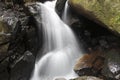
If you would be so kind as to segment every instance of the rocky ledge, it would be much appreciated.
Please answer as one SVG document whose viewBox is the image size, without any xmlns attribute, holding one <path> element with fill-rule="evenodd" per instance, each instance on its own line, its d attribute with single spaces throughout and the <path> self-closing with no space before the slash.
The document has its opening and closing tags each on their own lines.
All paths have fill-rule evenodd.
<svg viewBox="0 0 120 80">
<path fill-rule="evenodd" d="M 78 15 L 82 15 L 91 20 L 107 28 L 113 32 L 117 34 L 120 34 L 120 4 L 119 6 L 120 0 L 113 0 L 115 1 L 111 0 L 69 0 L 69 4 L 72 10 L 76 12 Z"/>
</svg>

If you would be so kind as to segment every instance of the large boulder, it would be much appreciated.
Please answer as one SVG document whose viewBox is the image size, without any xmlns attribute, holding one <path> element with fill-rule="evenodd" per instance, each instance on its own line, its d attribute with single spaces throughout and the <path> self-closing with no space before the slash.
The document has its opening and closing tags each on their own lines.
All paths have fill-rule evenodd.
<svg viewBox="0 0 120 80">
<path fill-rule="evenodd" d="M 102 52 L 96 51 L 90 54 L 86 54 L 78 60 L 74 68 L 74 71 L 80 76 L 85 76 L 83 75 L 92 76 L 97 76 L 101 75 L 101 69 L 103 68 L 104 62 L 104 57 L 102 56 Z"/>
<path fill-rule="evenodd" d="M 74 70 L 79 76 L 83 76 L 85 75 L 90 76 L 94 76 L 99 77 L 106 80 L 119 80 L 120 78 L 120 55 L 119 51 L 120 52 L 119 48 L 117 49 L 109 49 L 101 52 L 99 51 L 92 52 L 91 54 L 86 54 L 78 60 L 74 68 Z"/>
<path fill-rule="evenodd" d="M 120 0 L 113 0 L 115 1 L 111 0 L 69 0 L 69 4 L 72 10 L 74 10 L 77 14 L 82 15 L 91 20 L 103 26 L 108 28 L 110 30 L 114 31 L 116 33 L 120 33 L 120 14 L 119 9 L 120 11 L 120 4 L 119 6 Z"/>
</svg>

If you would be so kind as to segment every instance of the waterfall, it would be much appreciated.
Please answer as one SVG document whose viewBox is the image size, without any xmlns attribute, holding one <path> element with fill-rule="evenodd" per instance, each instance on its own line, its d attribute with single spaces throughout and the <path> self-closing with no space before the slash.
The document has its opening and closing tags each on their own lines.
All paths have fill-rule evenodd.
<svg viewBox="0 0 120 80">
<path fill-rule="evenodd" d="M 65 4 L 64 11 L 63 10 L 62 20 L 67 24 L 69 24 L 69 16 L 68 12 L 69 12 L 68 0 L 67 0 Z"/>
<path fill-rule="evenodd" d="M 36 17 L 36 19 L 39 25 L 41 23 L 40 19 L 42 19 L 43 34 L 44 38 L 43 53 L 46 53 L 40 59 L 36 61 L 35 66 L 35 68 L 32 76 L 30 80 L 52 80 L 56 77 L 62 77 L 60 76 L 67 78 L 67 79 L 73 77 L 78 76 L 74 73 L 73 69 L 74 63 L 75 65 L 75 61 L 81 54 L 81 52 L 79 48 L 78 43 L 75 37 L 75 36 L 72 31 L 59 17 L 56 13 L 54 8 L 55 4 L 55 1 L 49 1 L 43 4 L 41 3 L 36 3 L 37 10 L 41 13 Z M 40 52 L 39 54 L 41 54 Z"/>
<path fill-rule="evenodd" d="M 64 10 L 62 16 L 62 18 L 63 22 L 67 24 L 68 25 L 70 25 L 74 23 L 75 22 L 79 21 L 79 19 L 77 18 L 71 13 L 70 8 L 68 4 L 68 1 L 70 0 L 67 0 L 65 4 Z"/>
</svg>

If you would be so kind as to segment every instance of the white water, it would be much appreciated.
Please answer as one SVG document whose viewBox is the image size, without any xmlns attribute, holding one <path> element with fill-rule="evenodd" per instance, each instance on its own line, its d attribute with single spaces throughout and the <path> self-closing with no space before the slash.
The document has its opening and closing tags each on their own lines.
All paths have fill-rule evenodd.
<svg viewBox="0 0 120 80">
<path fill-rule="evenodd" d="M 64 11 L 63 10 L 62 20 L 67 24 L 69 24 L 69 18 L 70 20 L 68 12 L 69 11 L 68 0 L 67 0 L 65 4 Z"/>
<path fill-rule="evenodd" d="M 77 18 L 71 13 L 70 8 L 68 4 L 68 1 L 70 0 L 67 0 L 65 4 L 64 10 L 62 16 L 62 18 L 63 22 L 64 22 L 68 25 L 70 25 L 80 20 Z"/>
<path fill-rule="evenodd" d="M 52 80 L 56 77 L 64 77 L 68 79 L 77 76 L 73 71 L 73 67 L 75 63 L 75 60 L 81 55 L 81 51 L 80 50 L 76 39 L 73 33 L 69 27 L 64 23 L 62 21 L 56 13 L 54 9 L 55 3 L 55 1 L 51 2 L 46 2 L 45 4 L 39 3 L 36 4 L 38 12 L 39 10 L 41 14 L 36 18 L 39 25 L 41 23 L 40 18 L 42 19 L 43 32 L 44 36 L 44 45 L 43 49 L 44 49 L 43 53 L 46 53 L 42 58 L 37 61 L 36 60 L 35 68 L 33 74 L 31 78 L 31 80 Z M 40 52 L 39 54 L 41 54 Z"/>
</svg>

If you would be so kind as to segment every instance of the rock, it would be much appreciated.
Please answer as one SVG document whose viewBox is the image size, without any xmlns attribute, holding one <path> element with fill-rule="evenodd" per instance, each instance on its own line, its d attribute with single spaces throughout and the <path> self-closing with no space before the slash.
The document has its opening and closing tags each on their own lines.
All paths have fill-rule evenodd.
<svg viewBox="0 0 120 80">
<path fill-rule="evenodd" d="M 28 29 L 30 30 L 27 30 L 27 34 L 29 42 L 30 46 L 29 44 L 30 49 L 29 49 L 32 53 L 38 53 L 36 51 L 40 50 L 42 47 L 43 42 L 42 39 L 43 41 L 42 37 L 43 39 L 42 28 L 42 22 L 41 25 L 40 23 L 38 27 L 37 20 L 40 21 L 42 21 L 40 20 L 42 19 L 37 17 L 41 15 L 39 15 L 39 10 L 37 10 L 36 5 L 34 3 L 32 4 L 27 5 L 27 6 L 29 9 L 32 15 L 33 16 L 29 18 L 29 23 L 28 21 L 29 25 L 30 26 L 32 26 Z M 33 37 L 35 38 L 30 38 Z M 34 55 L 36 56 L 37 54 Z"/>
<path fill-rule="evenodd" d="M 69 4 L 72 10 L 76 12 L 77 14 L 82 15 L 91 20 L 107 28 L 113 32 L 113 31 L 118 34 L 120 33 L 120 22 L 119 24 L 120 20 L 119 22 L 120 18 L 119 15 L 120 15 L 119 11 L 120 7 L 119 3 L 120 1 L 118 0 L 114 1 L 108 0 L 69 0 Z M 112 6 L 114 7 L 111 7 Z"/>
<path fill-rule="evenodd" d="M 120 78 L 120 52 L 119 54 L 120 50 L 119 48 L 117 49 L 109 49 L 101 52 L 99 51 L 93 52 L 90 54 L 86 54 L 78 60 L 77 64 L 75 65 L 74 70 L 79 76 L 83 76 L 85 75 L 90 76 L 94 76 L 99 77 L 106 80 L 119 80 Z"/>
<path fill-rule="evenodd" d="M 57 12 L 59 16 L 62 16 L 62 14 L 64 10 L 65 4 L 67 0 L 57 0 L 55 10 L 56 8 L 56 12 Z"/>
<path fill-rule="evenodd" d="M 11 8 L 7 9 L 5 5 L 1 8 L 1 4 L 0 7 L 0 79 L 3 80 L 30 80 L 27 78 L 29 78 L 32 72 L 34 66 L 35 58 L 36 54 L 37 56 L 38 47 L 39 49 L 38 45 L 40 40 L 38 40 L 38 36 L 36 22 L 33 16 L 31 15 L 27 15 L 22 7 L 19 7 L 15 9 Z M 1 46 L 1 41 L 3 45 L 3 42 L 9 41 L 7 45 L 5 45 Z M 1 55 L 1 51 L 5 50 L 7 54 L 5 55 Z M 28 51 L 32 54 L 27 54 L 26 51 Z M 28 12 L 29 14 L 29 11 Z"/>
<path fill-rule="evenodd" d="M 17 63 L 16 64 L 11 70 L 10 77 L 11 80 L 29 80 L 30 77 L 32 73 L 34 67 L 35 57 L 31 54 L 33 53 L 27 52 L 26 52 L 21 60 Z"/>
<path fill-rule="evenodd" d="M 53 1 L 51 0 L 24 0 L 25 3 L 30 2 L 34 2 L 38 1 L 42 2 L 49 1 Z"/>
<path fill-rule="evenodd" d="M 80 76 L 86 75 L 89 76 L 97 76 L 101 75 L 101 69 L 103 68 L 104 62 L 104 57 L 102 55 L 103 53 L 97 51 L 95 52 L 94 52 L 90 54 L 86 54 L 78 60 L 74 68 L 74 71 Z"/>
<path fill-rule="evenodd" d="M 5 22 L 1 21 L 0 22 L 0 57 L 2 55 L 4 55 L 8 52 L 7 51 L 9 44 L 8 43 L 10 39 L 10 32 L 9 27 Z M 3 53 L 4 53 L 5 54 L 3 54 Z"/>
<path fill-rule="evenodd" d="M 6 1 L 8 0 L 5 0 L 1 1 L 7 3 L 5 4 L 17 5 L 15 4 L 24 5 L 24 3 L 33 2 L 37 2 L 38 1 L 42 2 L 49 1 L 53 1 L 51 0 L 10 0 Z"/>
<path fill-rule="evenodd" d="M 14 60 L 14 62 L 10 62 L 9 59 L 11 58 L 8 58 L 1 63 L 0 64 L 0 79 L 3 80 L 29 80 L 30 77 L 33 70 L 35 61 L 35 57 L 28 51 L 27 51 L 23 54 L 25 55 L 20 56 L 22 55 L 17 55 L 19 56 L 18 59 Z"/>
<path fill-rule="evenodd" d="M 91 21 L 86 18 L 82 16 L 79 16 L 79 17 L 76 15 L 79 19 L 79 21 L 73 23 L 71 22 L 72 23 L 71 27 L 74 32 L 79 40 L 82 44 L 79 45 L 82 46 L 83 50 L 84 49 L 86 50 L 84 51 L 89 51 L 88 48 L 92 48 L 92 49 L 96 50 L 97 47 L 100 47 L 102 49 L 107 49 L 111 47 L 120 46 L 120 42 L 119 37 L 114 34 L 104 27 L 101 26 L 92 21 Z M 85 52 L 87 53 L 89 52 L 87 52 Z"/>
<path fill-rule="evenodd" d="M 8 77 L 9 79 L 9 74 L 7 69 L 8 61 L 5 61 L 1 63 L 0 66 L 0 79 L 3 80 L 9 80 Z"/>
<path fill-rule="evenodd" d="M 72 80 L 104 80 L 93 76 L 82 76 L 80 77 L 79 77 L 75 79 L 69 79 Z"/>
<path fill-rule="evenodd" d="M 102 74 L 108 77 L 115 78 L 119 80 L 120 78 L 120 50 L 118 49 L 112 49 L 108 51 L 107 50 L 105 54 L 105 58 L 106 58 L 104 67 L 102 71 Z"/>
<path fill-rule="evenodd" d="M 67 80 L 64 78 L 55 78 L 55 80 Z"/>
</svg>

